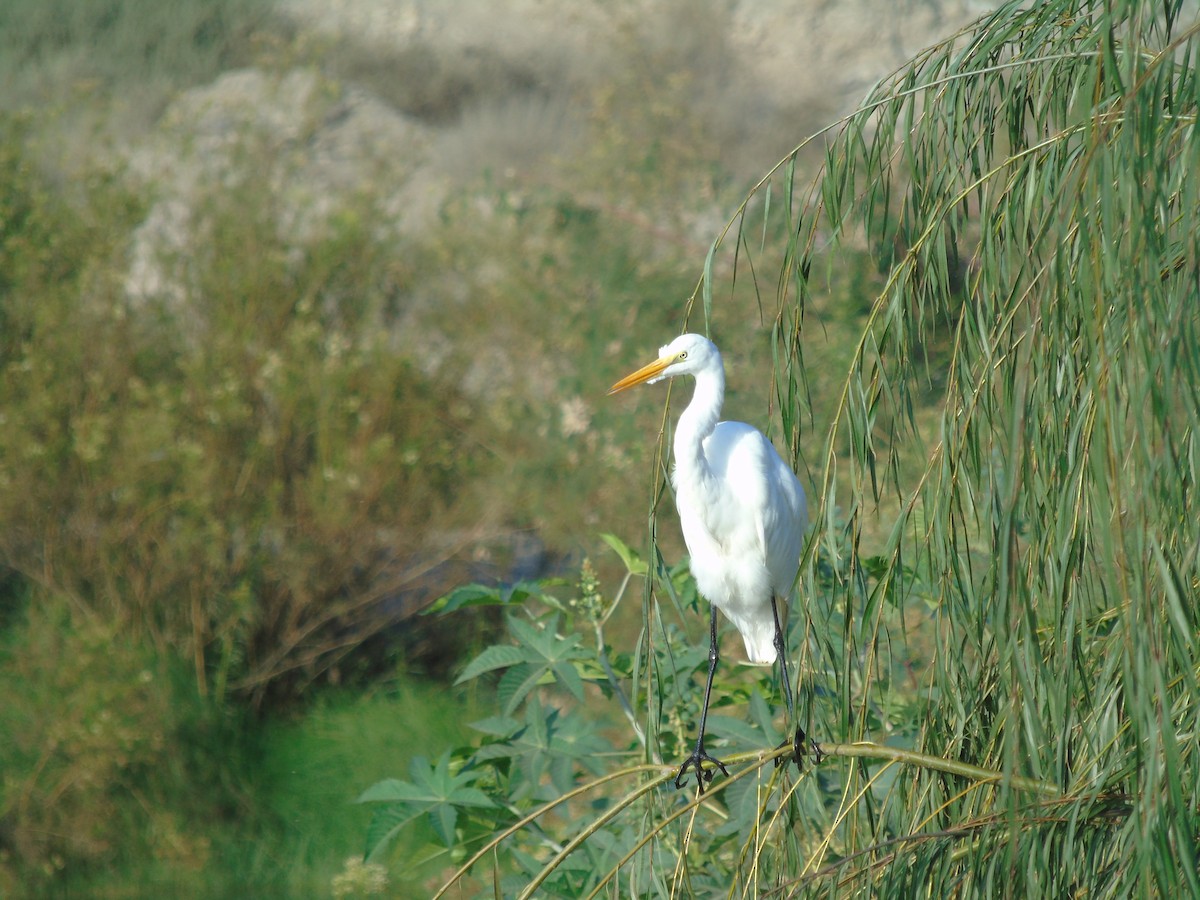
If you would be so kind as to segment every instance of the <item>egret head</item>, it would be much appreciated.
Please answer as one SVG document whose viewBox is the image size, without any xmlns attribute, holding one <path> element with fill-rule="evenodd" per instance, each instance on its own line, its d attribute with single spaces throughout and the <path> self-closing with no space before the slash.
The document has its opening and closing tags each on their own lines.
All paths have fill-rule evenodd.
<svg viewBox="0 0 1200 900">
<path fill-rule="evenodd" d="M 721 366 L 721 356 L 716 346 L 704 336 L 689 333 L 680 336 L 661 348 L 657 359 L 614 384 L 608 393 L 612 394 L 643 383 L 655 383 L 661 380 L 679 375 L 693 374 L 708 369 Z"/>
</svg>

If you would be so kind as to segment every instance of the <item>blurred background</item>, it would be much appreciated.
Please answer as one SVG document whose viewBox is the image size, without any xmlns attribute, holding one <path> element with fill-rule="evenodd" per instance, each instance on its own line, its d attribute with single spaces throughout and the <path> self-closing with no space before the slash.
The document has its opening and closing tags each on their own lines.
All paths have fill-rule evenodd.
<svg viewBox="0 0 1200 900">
<path fill-rule="evenodd" d="M 875 80 L 993 4 L 905 0 L 621 0 L 617 2 L 319 0 L 7 0 L 0 8 L 0 681 L 0 894 L 120 896 L 325 895 L 348 857 L 361 853 L 368 812 L 352 803 L 367 785 L 406 770 L 408 757 L 454 741 L 489 700 L 452 687 L 455 669 L 483 645 L 494 622 L 464 614 L 455 630 L 419 611 L 458 584 L 577 576 L 585 559 L 611 585 L 624 570 L 598 534 L 645 547 L 665 394 L 653 389 L 608 400 L 607 387 L 680 331 L 708 249 L 752 184 L 802 140 L 852 110 Z M 716 306 L 711 328 L 730 369 L 726 415 L 768 427 L 771 304 L 745 280 Z M 821 376 L 847 358 L 877 272 L 866 256 L 807 310 L 813 422 L 821 422 Z M 673 521 L 659 530 L 660 544 L 677 559 L 683 550 Z"/>
</svg>

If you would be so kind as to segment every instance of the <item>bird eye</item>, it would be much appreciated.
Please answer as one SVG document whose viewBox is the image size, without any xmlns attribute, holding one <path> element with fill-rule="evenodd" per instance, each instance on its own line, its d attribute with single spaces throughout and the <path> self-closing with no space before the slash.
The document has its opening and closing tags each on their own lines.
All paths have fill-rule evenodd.
<svg viewBox="0 0 1200 900">
<path fill-rule="evenodd" d="M 687 359 L 687 351 L 681 351 L 678 355 L 677 359 L 681 361 Z"/>
</svg>

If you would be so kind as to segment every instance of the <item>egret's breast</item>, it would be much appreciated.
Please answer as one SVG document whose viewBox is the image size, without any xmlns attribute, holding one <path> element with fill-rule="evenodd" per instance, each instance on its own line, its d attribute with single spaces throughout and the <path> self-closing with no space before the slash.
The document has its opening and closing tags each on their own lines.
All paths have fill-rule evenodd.
<svg viewBox="0 0 1200 900">
<path fill-rule="evenodd" d="M 727 611 L 737 606 L 751 611 L 769 603 L 772 593 L 786 594 L 796 573 L 805 516 L 803 492 L 793 474 L 763 435 L 745 423 L 721 422 L 705 440 L 703 448 L 708 470 L 682 480 L 676 472 L 676 500 L 698 590 L 709 600 Z"/>
</svg>

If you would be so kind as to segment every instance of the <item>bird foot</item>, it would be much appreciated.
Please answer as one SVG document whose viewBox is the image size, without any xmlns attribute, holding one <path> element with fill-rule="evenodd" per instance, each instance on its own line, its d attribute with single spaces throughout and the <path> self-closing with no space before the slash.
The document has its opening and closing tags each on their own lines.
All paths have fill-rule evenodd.
<svg viewBox="0 0 1200 900">
<path fill-rule="evenodd" d="M 798 768 L 802 769 L 804 759 L 811 752 L 814 765 L 820 764 L 825 755 L 819 744 L 814 739 L 807 737 L 802 728 L 798 727 L 791 741 L 786 740 L 779 744 L 776 750 L 790 745 L 793 753 L 775 757 L 775 764 L 777 768 L 789 762 L 795 762 Z M 809 746 L 806 751 L 805 745 L 806 740 Z"/>
<path fill-rule="evenodd" d="M 711 783 L 715 774 L 715 768 L 704 769 L 702 763 L 706 761 L 711 763 L 727 777 L 729 773 L 724 763 L 705 752 L 701 743 L 690 756 L 682 763 L 674 781 L 675 789 L 681 789 L 686 782 L 688 770 L 694 768 L 699 793 L 703 793 L 706 784 Z"/>
</svg>

